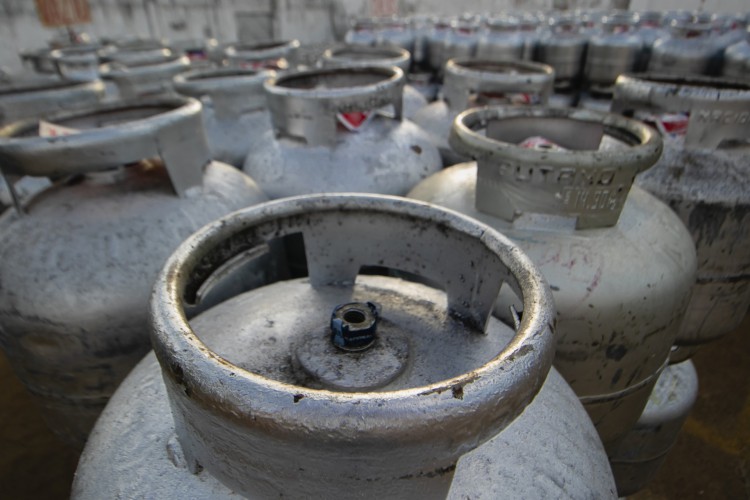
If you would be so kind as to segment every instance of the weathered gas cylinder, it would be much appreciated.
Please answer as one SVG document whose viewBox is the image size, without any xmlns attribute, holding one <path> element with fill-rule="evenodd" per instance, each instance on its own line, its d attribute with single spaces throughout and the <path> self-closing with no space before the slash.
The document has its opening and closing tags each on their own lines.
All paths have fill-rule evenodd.
<svg viewBox="0 0 750 500">
<path fill-rule="evenodd" d="M 698 273 L 687 314 L 677 340 L 680 349 L 672 356 L 674 360 L 684 359 L 696 347 L 732 331 L 739 325 L 750 304 L 750 172 L 747 167 L 748 143 L 750 136 L 750 85 L 726 80 L 694 77 L 688 78 L 642 75 L 620 77 L 616 84 L 613 112 L 632 113 L 659 128 L 665 136 L 665 151 L 656 167 L 638 177 L 637 183 L 672 207 L 692 234 L 698 253 Z"/>
<path fill-rule="evenodd" d="M 618 495 L 622 497 L 634 494 L 645 487 L 655 475 L 675 442 L 682 427 L 698 395 L 698 376 L 692 362 L 689 360 L 666 367 L 660 376 L 644 410 L 636 425 L 623 440 L 611 458 L 611 463 L 617 486 Z"/>
<path fill-rule="evenodd" d="M 662 25 L 662 12 L 658 11 L 644 11 L 637 13 L 637 24 L 635 30 L 643 45 L 643 49 L 640 55 L 636 70 L 639 71 L 645 71 L 648 67 L 653 44 L 659 39 L 668 34 L 668 30 Z"/>
<path fill-rule="evenodd" d="M 711 36 L 711 25 L 692 22 L 675 22 L 670 28 L 668 35 L 653 43 L 647 71 L 654 73 L 668 74 L 678 76 L 699 75 L 708 74 L 713 70 L 717 55 L 717 48 Z"/>
<path fill-rule="evenodd" d="M 412 120 L 429 134 L 430 138 L 440 152 L 444 166 L 450 166 L 468 159 L 452 149 L 448 142 L 453 122 L 457 115 L 468 108 L 492 103 L 513 104 L 546 104 L 554 85 L 554 71 L 547 65 L 522 61 L 494 61 L 474 59 L 453 59 L 446 64 L 441 100 L 433 102 L 416 114 Z"/>
<path fill-rule="evenodd" d="M 87 46 L 74 46 L 55 50 L 50 53 L 50 57 L 56 68 L 56 72 L 63 78 L 69 80 L 87 81 L 99 79 L 99 67 L 100 63 L 99 52 L 101 48 L 95 45 L 89 45 Z"/>
<path fill-rule="evenodd" d="M 635 424 L 665 363 L 684 314 L 695 273 L 695 253 L 689 233 L 670 209 L 652 196 L 631 184 L 636 173 L 655 163 L 662 149 L 658 134 L 642 123 L 615 115 L 575 109 L 564 110 L 529 107 L 490 107 L 466 111 L 456 118 L 452 140 L 453 147 L 478 160 L 449 168 L 420 183 L 408 196 L 454 209 L 483 221 L 513 239 L 536 262 L 550 284 L 557 306 L 557 351 L 555 365 L 581 399 L 608 450 Z M 486 135 L 476 132 L 486 128 Z"/>
<path fill-rule="evenodd" d="M 288 40 L 286 41 L 277 41 L 258 44 L 233 44 L 226 46 L 224 52 L 226 64 L 230 66 L 242 68 L 259 70 L 259 69 L 282 70 L 293 69 L 295 53 L 299 48 L 300 44 L 298 40 Z"/>
<path fill-rule="evenodd" d="M 117 94 L 120 99 L 132 99 L 169 93 L 173 92 L 173 78 L 178 74 L 190 70 L 190 60 L 185 56 L 171 56 L 159 62 L 134 63 L 129 65 L 113 62 L 105 64 L 100 67 L 100 74 L 102 79 L 114 82 L 117 88 Z"/>
<path fill-rule="evenodd" d="M 587 44 L 587 37 L 580 34 L 575 20 L 565 17 L 553 18 L 550 22 L 550 29 L 541 35 L 537 45 L 534 60 L 551 66 L 555 72 L 555 87 L 561 89 L 568 89 L 575 86 L 579 82 L 584 63 Z"/>
<path fill-rule="evenodd" d="M 722 77 L 744 81 L 750 81 L 750 26 L 747 31 L 746 39 L 728 47 L 724 53 L 722 73 Z"/>
<path fill-rule="evenodd" d="M 347 44 L 356 45 L 373 46 L 375 43 L 375 24 L 372 19 L 366 18 L 362 18 L 354 20 L 352 27 L 345 35 L 344 40 Z"/>
<path fill-rule="evenodd" d="M 387 67 L 396 66 L 406 73 L 408 72 L 411 64 L 411 57 L 409 52 L 403 48 L 392 46 L 382 46 L 372 47 L 353 45 L 339 46 L 327 50 L 323 53 L 322 60 L 323 67 L 333 68 L 338 67 L 367 67 L 374 66 Z M 421 109 L 427 106 L 428 102 L 424 95 L 412 86 L 406 83 L 403 90 L 403 113 L 406 118 L 411 118 Z"/>
<path fill-rule="evenodd" d="M 79 463 L 72 496 L 79 500 L 108 496 L 132 498 L 411 498 L 499 498 L 511 491 L 517 498 L 614 498 L 614 484 L 601 444 L 578 402 L 556 372 L 548 372 L 554 353 L 553 306 L 546 284 L 525 255 L 499 233 L 469 218 L 428 205 L 393 197 L 358 195 L 320 195 L 281 200 L 232 214 L 200 230 L 173 254 L 156 285 L 152 301 L 154 354 L 147 356 L 123 383 L 98 422 Z M 303 234 L 310 276 L 271 284 L 237 295 L 187 322 L 185 312 L 197 299 L 195 293 L 232 258 L 286 236 Z M 490 315 L 503 282 L 523 297 L 524 313 L 512 329 Z M 388 276 L 357 275 L 361 265 L 401 269 L 443 285 L 446 291 Z"/>
<path fill-rule="evenodd" d="M 114 389 L 150 348 L 148 336 L 148 299 L 153 281 L 167 256 L 189 235 L 207 222 L 232 211 L 267 199 L 250 178 L 228 165 L 211 161 L 202 127 L 200 103 L 192 99 L 176 98 L 101 105 L 48 118 L 61 129 L 57 137 L 39 137 L 37 121 L 17 122 L 0 130 L 0 154 L 4 173 L 59 178 L 72 175 L 32 198 L 20 213 L 7 211 L 0 221 L 0 342 L 15 372 L 37 400 L 51 429 L 67 442 L 80 447 Z"/>
<path fill-rule="evenodd" d="M 441 166 L 439 153 L 423 130 L 408 120 L 402 120 L 402 90 L 404 83 L 403 73 L 399 68 L 368 67 L 314 70 L 280 76 L 265 83 L 267 101 L 274 129 L 264 134 L 247 157 L 243 169 L 254 178 L 271 198 L 326 192 L 364 192 L 403 195 L 420 180 L 437 171 Z M 381 110 L 385 106 L 393 108 L 393 112 Z"/>
<path fill-rule="evenodd" d="M 12 78 L 0 85 L 0 125 L 8 124 L 21 119 L 42 117 L 66 110 L 89 107 L 101 101 L 105 93 L 104 84 L 99 80 L 87 82 L 66 81 L 40 75 L 30 78 Z M 19 178 L 9 175 L 7 179 L 0 175 L 0 214 L 6 208 L 48 186 L 50 181 L 40 178 Z"/>
<path fill-rule="evenodd" d="M 477 44 L 476 55 L 476 59 L 495 60 L 512 60 L 523 59 L 525 47 L 525 38 L 520 31 L 518 19 L 510 17 L 501 17 L 487 20 L 484 28 L 479 36 Z"/>
<path fill-rule="evenodd" d="M 631 15 L 621 13 L 606 17 L 601 24 L 601 32 L 591 37 L 588 44 L 584 74 L 590 90 L 600 93 L 611 94 L 615 81 L 620 74 L 628 73 L 634 70 L 642 52 L 643 42 L 632 30 L 633 24 Z"/>
<path fill-rule="evenodd" d="M 87 82 L 68 81 L 42 77 L 13 79 L 6 83 L 0 84 L 0 125 L 27 118 L 38 117 L 53 114 L 60 111 L 80 108 L 96 104 L 103 98 L 105 91 L 104 84 L 98 80 Z"/>
<path fill-rule="evenodd" d="M 377 19 L 374 32 L 375 36 L 374 45 L 384 47 L 398 47 L 403 49 L 410 53 L 413 52 L 415 44 L 415 36 L 406 20 L 394 17 Z"/>
<path fill-rule="evenodd" d="M 263 87 L 265 80 L 276 75 L 273 71 L 225 68 L 186 72 L 176 76 L 174 80 L 175 91 L 183 95 L 199 98 L 203 103 L 203 123 L 213 159 L 241 168 L 248 153 L 253 147 L 253 143 L 272 128 Z"/>
</svg>

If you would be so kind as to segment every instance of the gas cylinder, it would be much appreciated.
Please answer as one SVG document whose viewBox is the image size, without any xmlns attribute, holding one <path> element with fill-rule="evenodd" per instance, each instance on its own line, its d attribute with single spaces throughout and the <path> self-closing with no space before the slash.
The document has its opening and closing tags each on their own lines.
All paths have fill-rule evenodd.
<svg viewBox="0 0 750 500">
<path fill-rule="evenodd" d="M 451 59 L 458 58 L 470 58 L 475 55 L 477 46 L 479 25 L 474 19 L 459 19 L 453 21 L 444 39 L 441 55 L 442 59 L 437 72 L 442 72 L 446 63 Z"/>
<path fill-rule="evenodd" d="M 451 28 L 451 21 L 448 19 L 439 19 L 434 22 L 426 37 L 425 42 L 428 66 L 434 72 L 440 72 L 447 60 L 444 55 L 445 40 Z"/>
<path fill-rule="evenodd" d="M 633 71 L 642 52 L 643 42 L 633 31 L 633 20 L 630 14 L 620 13 L 605 17 L 601 25 L 601 32 L 590 38 L 586 55 L 585 72 L 585 78 L 591 91 L 604 94 L 611 94 L 617 77 L 621 74 Z"/>
<path fill-rule="evenodd" d="M 746 39 L 728 47 L 724 53 L 722 73 L 722 77 L 745 81 L 750 81 L 750 26 L 747 31 Z"/>
<path fill-rule="evenodd" d="M 502 235 L 475 221 L 437 207 L 394 197 L 349 194 L 306 196 L 276 201 L 226 216 L 192 236 L 171 256 L 155 286 L 152 301 L 152 330 L 155 353 L 147 356 L 123 383 L 98 422 L 79 463 L 72 495 L 76 500 L 108 496 L 132 498 L 363 498 L 368 499 L 497 498 L 510 491 L 518 498 L 615 498 L 614 485 L 601 444 L 579 404 L 555 372 L 548 372 L 554 354 L 553 305 L 545 282 L 526 256 Z M 187 321 L 185 313 L 199 299 L 195 293 L 235 256 L 293 234 L 304 238 L 309 276 L 270 284 L 235 296 Z M 523 298 L 524 315 L 509 327 L 490 315 L 503 282 Z M 388 276 L 358 274 L 360 268 L 374 265 L 418 274 L 442 285 L 443 290 Z"/>
<path fill-rule="evenodd" d="M 711 35 L 711 25 L 694 22 L 673 22 L 668 35 L 654 42 L 648 66 L 649 72 L 679 76 L 708 74 L 713 71 L 717 56 L 717 49 Z"/>
<path fill-rule="evenodd" d="M 165 259 L 183 239 L 212 219 L 267 199 L 250 178 L 228 165 L 211 161 L 202 127 L 200 102 L 192 99 L 172 98 L 107 104 L 48 117 L 53 125 L 46 130 L 33 120 L 17 122 L 0 130 L 0 151 L 3 173 L 48 177 L 61 180 L 32 198 L 20 211 L 7 211 L 0 219 L 0 342 L 15 372 L 40 405 L 52 430 L 69 444 L 82 446 L 92 425 L 115 388 L 150 348 L 147 331 L 148 301 L 152 284 Z"/>
<path fill-rule="evenodd" d="M 485 27 L 478 39 L 476 53 L 477 59 L 496 60 L 523 59 L 525 47 L 525 39 L 521 33 L 519 27 L 519 23 L 517 19 L 510 17 L 502 17 L 486 20 Z"/>
<path fill-rule="evenodd" d="M 6 83 L 0 84 L 0 125 L 27 118 L 45 116 L 56 112 L 94 105 L 102 99 L 105 91 L 104 84 L 98 80 L 87 82 L 68 81 L 38 76 L 31 78 L 15 78 Z"/>
<path fill-rule="evenodd" d="M 155 96 L 160 94 L 171 93 L 173 89 L 173 77 L 190 69 L 190 60 L 185 56 L 170 56 L 158 62 L 150 62 L 127 64 L 114 62 L 103 64 L 100 68 L 100 74 L 102 79 L 114 82 L 117 90 L 117 96 L 121 99 L 132 99 L 149 96 Z"/>
<path fill-rule="evenodd" d="M 677 439 L 678 435 L 696 400 L 698 393 L 698 377 L 692 361 L 688 360 L 666 367 L 660 376 L 644 410 L 636 425 L 621 442 L 611 459 L 611 463 L 616 482 L 619 497 L 631 495 L 646 487 L 657 472 Z"/>
<path fill-rule="evenodd" d="M 668 357 L 688 300 L 695 273 L 695 253 L 689 233 L 668 206 L 631 184 L 636 173 L 654 164 L 662 150 L 659 135 L 645 124 L 615 115 L 584 110 L 529 107 L 490 107 L 465 111 L 456 118 L 451 143 L 456 149 L 478 160 L 443 170 L 415 187 L 408 196 L 460 211 L 484 222 L 511 238 L 536 262 L 550 284 L 557 306 L 557 350 L 555 365 L 581 399 L 608 451 L 612 451 L 621 437 L 635 424 Z"/>
<path fill-rule="evenodd" d="M 656 167 L 638 177 L 637 183 L 671 206 L 691 232 L 698 254 L 698 276 L 693 288 L 691 301 L 677 341 L 681 348 L 672 355 L 675 361 L 691 355 L 695 347 L 732 331 L 739 325 L 750 304 L 750 173 L 747 168 L 748 140 L 750 136 L 750 85 L 711 78 L 641 75 L 619 77 L 615 90 L 613 112 L 633 113 L 657 127 L 665 136 L 665 152 Z"/>
<path fill-rule="evenodd" d="M 372 47 L 353 45 L 339 46 L 327 50 L 323 53 L 322 60 L 323 67 L 361 67 L 376 66 L 387 67 L 396 66 L 406 73 L 408 72 L 411 64 L 411 57 L 408 51 L 399 47 L 391 46 L 380 46 Z M 406 83 L 403 90 L 403 113 L 406 118 L 412 118 L 416 112 L 428 105 L 426 97 L 412 86 Z"/>
<path fill-rule="evenodd" d="M 245 158 L 257 139 L 272 128 L 269 114 L 267 110 L 263 84 L 265 80 L 275 75 L 274 71 L 225 68 L 186 72 L 176 76 L 174 80 L 175 91 L 183 95 L 201 99 L 203 103 L 203 123 L 213 159 L 241 168 Z"/>
<path fill-rule="evenodd" d="M 669 31 L 662 25 L 662 13 L 659 11 L 644 11 L 637 13 L 637 24 L 635 30 L 643 45 L 643 50 L 639 56 L 639 60 L 636 69 L 638 71 L 645 71 L 648 66 L 651 54 L 653 44 L 659 39 L 667 35 Z"/>
<path fill-rule="evenodd" d="M 273 198 L 302 194 L 348 191 L 403 195 L 420 180 L 437 171 L 441 165 L 439 153 L 423 130 L 408 120 L 402 120 L 402 91 L 405 76 L 399 68 L 368 67 L 312 70 L 279 76 L 265 83 L 266 96 L 274 130 L 265 133 L 246 159 L 243 169 L 257 181 L 266 194 Z"/>
<path fill-rule="evenodd" d="M 558 17 L 550 20 L 549 31 L 541 35 L 537 45 L 536 53 L 534 60 L 551 66 L 555 72 L 555 87 L 561 89 L 568 89 L 576 86 L 579 80 L 583 66 L 587 44 L 587 38 L 578 32 L 578 25 L 574 19 L 566 17 Z"/>
<path fill-rule="evenodd" d="M 83 81 L 87 81 L 94 80 L 99 78 L 99 68 L 100 60 L 99 55 L 100 47 L 95 45 L 89 45 L 87 46 L 73 46 L 65 48 L 53 50 L 49 56 L 55 66 L 57 72 L 63 79 Z"/>
<path fill-rule="evenodd" d="M 398 47 L 403 49 L 410 53 L 413 52 L 415 45 L 415 36 L 406 20 L 395 17 L 389 17 L 387 18 L 377 19 L 374 32 L 375 38 L 374 45 L 384 47 Z"/>
<path fill-rule="evenodd" d="M 351 45 L 358 45 L 373 46 L 376 40 L 375 33 L 375 24 L 371 18 L 362 18 L 353 20 L 352 28 L 345 33 L 344 42 Z"/>
<path fill-rule="evenodd" d="M 446 63 L 443 90 L 443 99 L 430 104 L 415 115 L 412 120 L 426 131 L 440 152 L 444 166 L 450 166 L 467 159 L 453 150 L 449 144 L 448 140 L 454 119 L 461 112 L 471 107 L 493 103 L 524 104 L 546 104 L 553 87 L 554 79 L 554 72 L 550 66 L 523 61 L 493 61 L 474 59 L 455 59 Z"/>
<path fill-rule="evenodd" d="M 261 69 L 282 70 L 293 69 L 295 62 L 295 52 L 299 49 L 300 45 L 299 40 L 288 40 L 284 41 L 277 41 L 255 44 L 231 44 L 225 47 L 224 54 L 227 65 L 247 69 Z"/>
</svg>

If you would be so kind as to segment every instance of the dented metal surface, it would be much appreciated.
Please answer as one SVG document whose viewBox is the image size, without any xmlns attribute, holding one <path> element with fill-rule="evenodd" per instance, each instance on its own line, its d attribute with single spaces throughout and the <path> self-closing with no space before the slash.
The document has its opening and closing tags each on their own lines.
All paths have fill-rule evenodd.
<svg viewBox="0 0 750 500">
<path fill-rule="evenodd" d="M 618 495 L 622 497 L 631 495 L 644 488 L 656 474 L 676 440 L 681 429 L 698 395 L 698 376 L 692 361 L 688 360 L 681 363 L 668 366 L 661 374 L 644 410 L 637 423 L 620 444 L 611 458 L 612 467 L 617 485 Z"/>
<path fill-rule="evenodd" d="M 7 212 L 0 222 L 0 342 L 15 371 L 43 409 L 51 429 L 67 442 L 80 447 L 111 393 L 150 347 L 147 335 L 147 304 L 151 285 L 165 258 L 182 240 L 205 223 L 226 213 L 267 199 L 250 179 L 228 166 L 211 161 L 202 131 L 200 102 L 177 98 L 100 106 L 50 117 L 52 122 L 80 130 L 77 134 L 58 137 L 37 137 L 35 122 L 22 122 L 3 128 L 0 149 L 1 168 L 16 174 L 61 177 L 59 181 L 30 200 L 21 213 Z"/>
<path fill-rule="evenodd" d="M 573 398 L 533 397 L 544 383 L 553 356 L 552 301 L 545 284 L 528 259 L 502 236 L 471 219 L 424 204 L 388 197 L 341 195 L 292 198 L 235 213 L 199 231 L 174 253 L 157 283 L 152 302 L 154 344 L 164 381 L 158 381 L 159 366 L 151 355 L 129 377 L 99 423 L 82 458 L 73 491 L 74 498 L 95 498 L 104 491 L 120 496 L 265 497 L 283 496 L 319 498 L 355 495 L 360 498 L 445 498 L 451 485 L 479 475 L 471 486 L 512 485 L 515 492 L 544 491 L 545 486 L 525 477 L 501 478 L 502 468 L 495 474 L 482 474 L 482 466 L 456 460 L 474 447 L 480 462 L 496 456 L 498 464 L 521 462 L 526 438 L 543 446 L 545 428 L 528 437 L 530 407 L 563 423 L 573 437 L 582 436 L 580 443 L 559 445 L 570 454 L 562 457 L 598 474 L 567 494 L 571 497 L 614 497 L 613 485 L 602 450 Z M 225 261 L 246 248 L 301 231 L 304 236 L 310 277 L 279 282 L 237 296 L 187 322 L 184 311 L 200 283 Z M 310 342 L 329 343 L 330 310 L 343 302 L 377 303 L 378 337 L 373 348 L 359 353 L 310 351 Z M 521 296 L 526 310 L 515 332 L 490 315 L 497 292 L 504 281 Z M 422 276 L 444 286 L 447 292 L 391 277 L 357 275 L 361 265 L 386 266 Z M 390 359 L 402 368 L 386 378 L 369 356 L 379 356 L 402 337 L 407 352 Z M 360 391 L 320 385 L 331 378 L 335 381 L 359 379 Z M 339 359 L 339 372 L 320 372 L 331 356 Z M 570 467 L 562 466 L 545 471 L 557 479 L 570 473 Z M 554 373 L 552 384 L 566 396 L 565 387 Z"/>
<path fill-rule="evenodd" d="M 267 70 L 258 70 L 224 68 L 192 71 L 178 75 L 173 79 L 176 93 L 200 99 L 203 104 L 203 123 L 213 159 L 241 168 L 245 158 L 255 142 L 266 132 L 272 129 L 270 118 L 267 108 L 263 85 L 266 80 L 275 76 L 275 72 Z"/>
<path fill-rule="evenodd" d="M 692 354 L 691 347 L 713 340 L 735 329 L 750 304 L 750 173 L 746 167 L 750 132 L 750 86 L 737 82 L 705 78 L 666 77 L 657 75 L 620 76 L 616 88 L 613 110 L 620 112 L 646 112 L 655 117 L 665 113 L 683 113 L 688 122 L 686 134 L 665 137 L 665 152 L 655 167 L 639 176 L 637 183 L 670 205 L 691 232 L 698 254 L 698 273 L 691 301 L 676 344 L 689 348 L 674 355 L 676 361 Z"/>
<path fill-rule="evenodd" d="M 477 163 L 464 163 L 445 170 L 420 183 L 408 196 L 451 208 L 491 225 L 518 243 L 538 265 L 549 282 L 558 307 L 558 339 L 555 365 L 583 402 L 608 450 L 612 450 L 618 441 L 636 421 L 668 356 L 686 307 L 695 273 L 696 259 L 690 235 L 669 208 L 639 188 L 630 186 L 635 173 L 657 160 L 662 144 L 657 134 L 639 122 L 592 111 L 493 107 L 467 111 L 456 120 L 454 140 L 464 153 L 477 157 Z M 572 151 L 525 149 L 513 143 L 523 141 L 523 134 L 549 136 Z M 586 121 L 600 126 L 586 132 Z M 470 128 L 485 129 L 489 138 Z M 595 143 L 581 145 L 582 136 Z M 502 305 L 512 300 L 501 297 Z M 609 169 L 612 175 L 601 177 Z M 499 307 L 496 313 L 506 316 Z"/>
<path fill-rule="evenodd" d="M 267 80 L 265 87 L 274 130 L 263 134 L 260 142 L 247 156 L 243 169 L 255 179 L 270 197 L 275 198 L 300 194 L 327 192 L 365 192 L 402 195 L 420 180 L 441 168 L 439 154 L 420 127 L 402 118 L 403 73 L 398 67 L 334 68 L 300 72 Z"/>
<path fill-rule="evenodd" d="M 440 151 L 444 166 L 449 166 L 468 159 L 451 148 L 448 142 L 453 121 L 459 113 L 471 107 L 490 104 L 546 104 L 552 91 L 554 80 L 554 71 L 550 66 L 522 61 L 502 61 L 471 59 L 452 59 L 446 64 L 444 82 L 442 89 L 443 99 L 432 103 L 416 114 L 412 120 L 426 131 Z"/>
</svg>

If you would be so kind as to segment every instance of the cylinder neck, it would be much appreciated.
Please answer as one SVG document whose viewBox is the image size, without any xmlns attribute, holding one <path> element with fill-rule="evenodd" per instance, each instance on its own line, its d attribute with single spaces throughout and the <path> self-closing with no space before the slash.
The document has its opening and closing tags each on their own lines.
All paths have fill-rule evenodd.
<svg viewBox="0 0 750 500">
<path fill-rule="evenodd" d="M 196 98 L 209 97 L 214 113 L 218 119 L 232 119 L 247 113 L 266 109 L 266 98 L 264 93 L 263 84 L 266 80 L 275 76 L 275 72 L 264 70 L 259 71 L 234 69 L 210 69 L 212 70 L 193 71 L 177 75 L 174 79 L 175 90 L 180 94 Z"/>
<path fill-rule="evenodd" d="M 512 222 L 525 213 L 554 215 L 575 218 L 577 230 L 612 226 L 616 224 L 635 176 L 655 163 L 661 154 L 662 142 L 656 131 L 639 122 L 615 115 L 593 111 L 526 107 L 508 108 L 493 107 L 466 111 L 455 119 L 450 142 L 456 151 L 474 158 L 477 162 L 476 205 L 478 210 Z M 624 142 L 624 147 L 601 149 L 601 141 L 606 134 Z"/>
<path fill-rule="evenodd" d="M 657 115 L 668 113 L 683 113 L 689 116 L 685 136 L 685 147 L 693 149 L 716 149 L 726 140 L 750 140 L 750 84 L 735 81 L 704 77 L 677 77 L 653 74 L 621 75 L 616 82 L 612 107 L 613 112 L 625 114 L 641 111 Z"/>
<path fill-rule="evenodd" d="M 188 196 L 191 190 L 202 185 L 204 166 L 211 160 L 201 118 L 201 103 L 193 99 L 170 98 L 166 99 L 101 104 L 94 107 L 48 116 L 45 121 L 66 129 L 53 140 L 39 135 L 39 120 L 17 122 L 0 129 L 0 154 L 4 158 L 3 173 L 12 175 L 50 177 L 54 178 L 106 170 L 158 157 L 164 165 L 177 195 Z"/>
<path fill-rule="evenodd" d="M 398 68 L 366 67 L 316 70 L 301 72 L 278 77 L 265 82 L 266 97 L 277 136 L 303 141 L 312 146 L 335 146 L 339 130 L 355 130 L 365 124 L 369 116 L 385 106 L 393 106 L 395 119 L 402 120 L 402 97 L 404 82 L 404 73 Z"/>
<path fill-rule="evenodd" d="M 554 343 L 550 325 L 555 316 L 549 291 L 530 261 L 508 239 L 470 219 L 429 205 L 393 197 L 354 195 L 322 195 L 286 199 L 234 213 L 196 233 L 173 254 L 156 284 L 152 301 L 153 343 L 164 377 L 178 438 L 188 462 L 196 471 L 202 467 L 237 492 L 250 497 L 299 496 L 298 480 L 310 487 L 309 497 L 349 497 L 355 489 L 362 498 L 400 498 L 445 497 L 455 463 L 460 456 L 495 435 L 523 410 L 545 379 L 554 354 Z M 359 266 L 372 262 L 424 276 L 447 286 L 448 314 L 485 331 L 502 282 L 507 282 L 523 300 L 524 312 L 513 339 L 489 362 L 480 362 L 455 377 L 392 391 L 343 393 L 281 382 L 230 363 L 205 345 L 186 319 L 184 308 L 194 300 L 203 283 L 233 259 L 286 234 L 303 234 L 310 273 L 308 284 L 317 298 L 311 307 L 323 307 L 325 291 L 335 288 L 350 298 Z M 301 362 L 314 372 L 328 355 L 348 356 L 352 355 L 314 349 L 301 356 Z M 349 317 L 350 324 L 367 323 L 369 308 L 375 322 L 374 305 L 359 303 L 361 318 Z M 384 311 L 377 336 L 392 312 Z M 414 485 L 438 485 L 420 493 Z M 295 481 L 284 481 L 290 474 L 290 462 Z"/>
<path fill-rule="evenodd" d="M 457 113 L 477 104 L 484 104 L 481 100 L 492 100 L 533 104 L 546 104 L 554 86 L 554 70 L 548 65 L 519 61 L 497 61 L 473 59 L 454 59 L 446 62 L 443 91 L 443 98 L 451 110 Z"/>
</svg>

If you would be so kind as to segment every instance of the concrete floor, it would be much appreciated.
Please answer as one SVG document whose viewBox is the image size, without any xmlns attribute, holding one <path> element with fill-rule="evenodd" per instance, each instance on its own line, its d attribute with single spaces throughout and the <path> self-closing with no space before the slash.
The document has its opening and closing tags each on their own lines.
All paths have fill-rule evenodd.
<svg viewBox="0 0 750 500">
<path fill-rule="evenodd" d="M 649 489 L 633 496 L 638 500 L 705 499 L 750 499 L 750 314 L 738 330 L 719 341 L 705 347 L 693 358 L 698 371 L 701 387 L 696 405 L 672 451 Z M 45 426 L 34 404 L 10 369 L 4 356 L 0 353 L 0 498 L 24 500 L 67 499 L 77 460 L 76 453 L 62 446 Z"/>
</svg>

